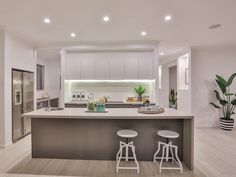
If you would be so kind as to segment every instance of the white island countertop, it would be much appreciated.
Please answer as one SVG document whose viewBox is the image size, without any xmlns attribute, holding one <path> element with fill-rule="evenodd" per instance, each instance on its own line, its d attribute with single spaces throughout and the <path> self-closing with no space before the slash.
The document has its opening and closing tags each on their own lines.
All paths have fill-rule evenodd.
<svg viewBox="0 0 236 177">
<path fill-rule="evenodd" d="M 22 115 L 22 117 L 41 118 L 61 118 L 82 119 L 193 119 L 193 115 L 185 113 L 184 112 L 169 108 L 165 108 L 165 112 L 164 113 L 156 114 L 142 114 L 137 112 L 137 108 L 109 108 L 107 113 L 91 113 L 85 112 L 86 108 L 65 108 L 64 110 L 54 111 L 46 111 L 42 109 L 27 113 Z"/>
</svg>

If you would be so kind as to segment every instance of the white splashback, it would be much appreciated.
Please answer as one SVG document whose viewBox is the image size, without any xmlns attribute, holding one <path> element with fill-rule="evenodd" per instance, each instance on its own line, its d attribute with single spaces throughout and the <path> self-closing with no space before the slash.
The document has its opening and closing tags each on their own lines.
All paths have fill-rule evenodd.
<svg viewBox="0 0 236 177">
<path fill-rule="evenodd" d="M 104 96 L 109 96 L 109 100 L 112 101 L 117 101 L 126 100 L 127 97 L 131 96 L 137 96 L 133 88 L 139 85 L 143 85 L 146 89 L 146 93 L 143 95 L 149 96 L 152 102 L 156 102 L 155 98 L 156 98 L 155 80 L 93 80 L 66 80 L 65 83 L 65 102 L 71 102 L 72 100 L 72 93 L 76 91 L 85 91 L 89 94 L 90 93 L 94 93 L 95 97 L 95 99 L 98 99 Z"/>
</svg>

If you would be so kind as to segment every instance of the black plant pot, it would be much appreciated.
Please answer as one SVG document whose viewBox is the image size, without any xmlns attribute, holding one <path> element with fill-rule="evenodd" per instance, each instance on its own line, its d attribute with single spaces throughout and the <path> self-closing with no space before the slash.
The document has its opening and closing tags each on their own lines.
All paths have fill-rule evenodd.
<svg viewBox="0 0 236 177">
<path fill-rule="evenodd" d="M 220 127 L 222 130 L 231 131 L 232 131 L 232 130 L 234 127 L 234 119 L 232 119 L 220 118 Z"/>
</svg>

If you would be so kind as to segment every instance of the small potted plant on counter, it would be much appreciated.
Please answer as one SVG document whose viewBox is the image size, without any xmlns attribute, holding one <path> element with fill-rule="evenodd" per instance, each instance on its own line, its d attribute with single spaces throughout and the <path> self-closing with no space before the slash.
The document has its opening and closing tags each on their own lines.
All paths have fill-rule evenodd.
<svg viewBox="0 0 236 177">
<path fill-rule="evenodd" d="M 96 103 L 96 112 L 105 112 L 105 99 L 104 98 L 100 98 Z"/>
<path fill-rule="evenodd" d="M 222 111 L 223 115 L 224 116 L 220 118 L 220 125 L 221 129 L 230 131 L 233 129 L 234 125 L 234 119 L 232 119 L 232 115 L 235 114 L 236 102 L 236 93 L 232 93 L 230 89 L 230 87 L 233 81 L 236 76 L 236 73 L 235 73 L 231 75 L 231 76 L 227 81 L 222 77 L 218 75 L 216 75 L 216 82 L 219 88 L 220 92 L 216 90 L 214 90 L 215 96 L 216 94 L 217 103 L 215 103 L 211 102 L 210 104 L 214 106 L 216 109 L 220 109 Z"/>
<path fill-rule="evenodd" d="M 135 88 L 135 92 L 138 94 L 137 101 L 141 102 L 142 100 L 142 95 L 145 93 L 146 89 L 144 86 L 140 85 L 136 87 Z"/>
<path fill-rule="evenodd" d="M 177 91 L 176 93 L 174 89 L 171 89 L 170 91 L 169 98 L 170 108 L 178 109 L 177 108 Z"/>
</svg>

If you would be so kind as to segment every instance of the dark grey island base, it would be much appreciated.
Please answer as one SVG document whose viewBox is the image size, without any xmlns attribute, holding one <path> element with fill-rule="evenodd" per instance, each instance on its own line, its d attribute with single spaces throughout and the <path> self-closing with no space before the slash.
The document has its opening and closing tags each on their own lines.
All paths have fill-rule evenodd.
<svg viewBox="0 0 236 177">
<path fill-rule="evenodd" d="M 180 114 L 179 112 L 167 111 L 161 115 L 150 115 L 138 114 L 136 109 L 128 109 L 125 111 L 122 109 L 109 109 L 109 113 L 84 113 L 84 109 L 72 108 L 67 108 L 61 115 L 58 110 L 58 115 L 55 113 L 47 113 L 41 111 L 42 115 L 39 115 L 40 111 L 32 113 L 32 158 L 46 158 L 69 159 L 107 160 L 115 160 L 116 154 L 118 151 L 120 138 L 117 135 L 117 131 L 121 129 L 132 129 L 138 131 L 138 136 L 133 139 L 136 149 L 137 157 L 139 161 L 152 161 L 154 153 L 157 149 L 157 145 L 158 141 L 166 142 L 166 140 L 157 136 L 157 131 L 163 129 L 172 130 L 178 132 L 181 136 L 177 139 L 173 139 L 173 144 L 178 145 L 179 155 L 180 159 L 186 164 L 189 169 L 193 169 L 193 117 Z M 76 118 L 75 111 L 77 111 L 78 115 Z M 176 116 L 172 116 L 176 112 Z M 65 114 L 69 114 L 66 118 Z M 120 110 L 120 116 L 118 114 Z"/>
</svg>

